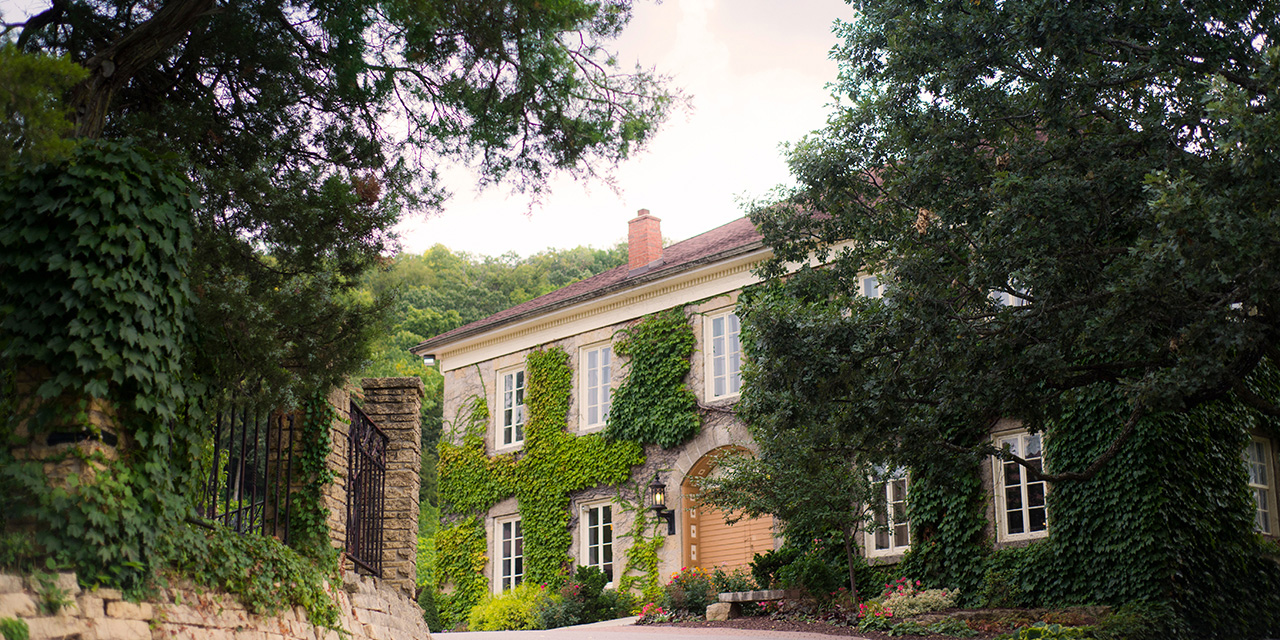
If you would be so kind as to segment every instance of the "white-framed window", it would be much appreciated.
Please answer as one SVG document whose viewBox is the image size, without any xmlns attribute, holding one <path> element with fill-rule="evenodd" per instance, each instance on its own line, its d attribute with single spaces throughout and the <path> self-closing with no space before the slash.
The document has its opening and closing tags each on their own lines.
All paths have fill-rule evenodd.
<svg viewBox="0 0 1280 640">
<path fill-rule="evenodd" d="M 581 353 L 582 406 L 581 425 L 583 429 L 600 428 L 606 425 L 611 403 L 612 347 L 608 344 L 586 347 Z"/>
<path fill-rule="evenodd" d="M 614 509 L 610 503 L 583 505 L 581 523 L 581 565 L 602 569 L 610 584 L 614 581 L 614 540 L 613 523 Z"/>
<path fill-rule="evenodd" d="M 527 378 L 526 371 L 522 368 L 505 371 L 499 374 L 498 386 L 500 401 L 498 447 L 509 447 L 521 444 L 524 439 L 524 426 L 526 417 L 525 402 L 525 394 Z"/>
<path fill-rule="evenodd" d="M 860 292 L 864 297 L 871 298 L 879 298 L 883 296 L 885 286 L 879 280 L 877 276 L 873 275 L 863 276 L 860 280 Z"/>
<path fill-rule="evenodd" d="M 519 516 L 496 520 L 498 552 L 499 561 L 498 574 L 495 586 L 495 592 L 500 593 L 519 585 L 523 580 L 524 570 L 522 522 Z"/>
<path fill-rule="evenodd" d="M 910 549 L 910 530 L 907 512 L 908 478 L 905 469 L 889 471 L 878 468 L 872 477 L 872 490 L 879 496 L 884 496 L 884 510 L 877 508 L 874 514 L 874 527 L 866 533 L 865 547 L 869 556 L 886 556 L 903 554 Z"/>
<path fill-rule="evenodd" d="M 1260 437 L 1253 437 L 1246 446 L 1243 457 L 1248 474 L 1248 482 L 1254 498 L 1256 509 L 1255 530 L 1265 534 L 1273 534 L 1272 523 L 1274 512 L 1274 495 L 1271 470 L 1271 460 L 1270 441 Z"/>
<path fill-rule="evenodd" d="M 728 312 L 719 315 L 709 316 L 707 323 L 707 340 L 710 345 L 708 361 L 708 391 L 710 399 L 715 399 L 739 395 L 740 390 L 742 355 L 740 341 L 740 322 L 736 313 Z"/>
<path fill-rule="evenodd" d="M 1030 479 L 1026 469 L 1016 462 L 1007 462 L 996 458 L 995 462 L 994 487 L 999 536 L 1000 540 L 1017 540 L 1044 537 L 1048 532 L 1048 525 L 1046 499 L 1047 485 L 1046 481 Z M 1043 452 L 1041 435 L 1023 432 L 996 438 L 996 447 L 1002 449 L 1007 446 L 1011 453 L 1024 459 L 1039 471 L 1043 471 Z"/>
</svg>

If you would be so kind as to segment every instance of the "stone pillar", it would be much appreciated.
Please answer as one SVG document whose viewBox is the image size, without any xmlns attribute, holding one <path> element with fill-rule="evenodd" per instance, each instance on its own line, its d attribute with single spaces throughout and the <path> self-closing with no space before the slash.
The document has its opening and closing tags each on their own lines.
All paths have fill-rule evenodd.
<svg viewBox="0 0 1280 640">
<path fill-rule="evenodd" d="M 369 417 L 389 438 L 387 456 L 382 566 L 384 583 L 413 598 L 416 586 L 416 569 L 421 453 L 421 429 L 420 412 L 424 391 L 423 383 L 418 377 L 363 378 L 364 400 L 363 409 Z"/>
<path fill-rule="evenodd" d="M 335 473 L 333 482 L 324 486 L 322 492 L 323 504 L 329 509 L 328 526 L 331 544 L 338 549 L 346 549 L 347 503 L 347 489 L 349 458 L 350 407 L 352 392 L 351 388 L 336 388 L 328 395 L 328 401 L 337 414 L 330 431 L 331 439 L 331 451 L 326 460 L 326 466 Z"/>
</svg>

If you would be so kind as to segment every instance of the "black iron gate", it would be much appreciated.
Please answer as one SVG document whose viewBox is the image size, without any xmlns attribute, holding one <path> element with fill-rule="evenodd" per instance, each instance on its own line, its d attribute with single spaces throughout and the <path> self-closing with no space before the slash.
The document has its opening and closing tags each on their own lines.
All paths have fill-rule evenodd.
<svg viewBox="0 0 1280 640">
<path fill-rule="evenodd" d="M 292 470 L 294 415 L 258 411 L 244 406 L 218 412 L 214 417 L 212 438 L 200 463 L 204 472 L 198 504 L 199 515 L 208 523 L 222 525 L 240 533 L 260 533 L 278 538 L 287 544 L 289 540 L 290 481 Z"/>
<path fill-rule="evenodd" d="M 386 470 L 387 435 L 372 422 L 353 402 L 350 408 L 349 456 L 346 546 L 347 555 L 359 569 L 379 577 L 382 573 L 383 535 L 383 516 L 385 509 L 384 489 Z"/>
</svg>

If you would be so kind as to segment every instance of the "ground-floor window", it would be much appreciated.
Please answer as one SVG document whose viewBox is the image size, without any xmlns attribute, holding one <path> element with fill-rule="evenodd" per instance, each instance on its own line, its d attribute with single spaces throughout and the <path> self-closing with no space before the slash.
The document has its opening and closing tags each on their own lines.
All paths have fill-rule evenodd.
<svg viewBox="0 0 1280 640">
<path fill-rule="evenodd" d="M 583 565 L 601 569 L 611 583 L 614 578 L 614 551 L 613 518 L 612 506 L 607 504 L 586 507 L 584 515 L 584 550 Z"/>
<path fill-rule="evenodd" d="M 1016 462 L 996 460 L 995 487 L 998 524 L 1001 538 L 1013 540 L 1047 536 L 1047 509 L 1046 500 L 1047 482 L 1032 479 L 1026 468 Z M 1007 446 L 1011 453 L 1024 459 L 1036 470 L 1043 471 L 1043 452 L 1041 436 L 1025 432 L 996 438 L 996 447 L 1002 449 Z"/>
<path fill-rule="evenodd" d="M 515 518 L 498 522 L 500 553 L 500 579 L 499 583 L 500 591 L 505 591 L 519 585 L 523 578 L 523 537 L 520 518 Z"/>
</svg>

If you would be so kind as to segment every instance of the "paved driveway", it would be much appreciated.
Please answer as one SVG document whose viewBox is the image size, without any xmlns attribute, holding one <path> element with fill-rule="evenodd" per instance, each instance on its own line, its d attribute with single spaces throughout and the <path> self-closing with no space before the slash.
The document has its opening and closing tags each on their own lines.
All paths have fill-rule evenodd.
<svg viewBox="0 0 1280 640">
<path fill-rule="evenodd" d="M 697 628 L 654 626 L 634 626 L 635 617 L 592 624 L 548 630 L 526 631 L 436 633 L 432 636 L 437 640 L 742 640 L 746 638 L 757 638 L 771 640 L 832 640 L 832 636 L 811 633 L 715 628 Z M 856 640 L 851 637 L 840 640 Z"/>
</svg>

